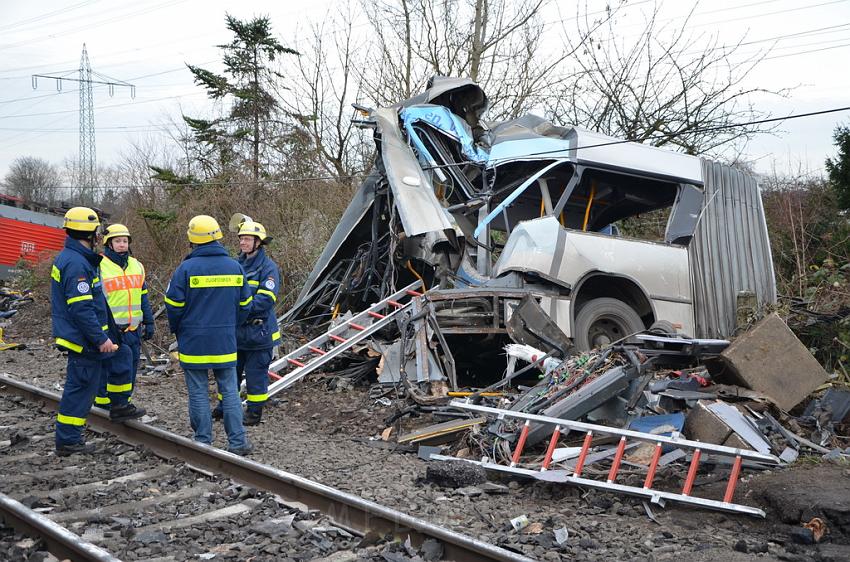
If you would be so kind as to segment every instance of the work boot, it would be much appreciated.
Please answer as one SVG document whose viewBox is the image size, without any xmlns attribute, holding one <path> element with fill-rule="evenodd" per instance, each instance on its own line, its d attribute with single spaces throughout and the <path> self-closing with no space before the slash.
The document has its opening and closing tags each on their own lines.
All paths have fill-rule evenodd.
<svg viewBox="0 0 850 562">
<path fill-rule="evenodd" d="M 247 409 L 243 416 L 243 425 L 248 426 L 255 426 L 259 424 L 261 420 L 262 414 L 262 409 Z"/>
<path fill-rule="evenodd" d="M 113 406 L 110 410 L 110 420 L 114 422 L 122 422 L 140 418 L 146 414 L 146 410 L 144 408 L 138 407 L 131 403 L 127 403 L 119 406 Z"/>
<path fill-rule="evenodd" d="M 220 404 L 219 405 L 215 407 L 212 411 L 212 419 L 217 421 L 223 419 L 223 410 Z"/>
<path fill-rule="evenodd" d="M 253 447 L 250 442 L 246 442 L 245 446 L 237 448 L 232 448 L 228 447 L 227 450 L 229 452 L 241 456 L 245 456 L 249 455 L 253 451 Z"/>
<path fill-rule="evenodd" d="M 83 442 L 78 443 L 59 445 L 56 446 L 56 455 L 62 457 L 69 456 L 76 453 L 89 455 L 90 454 L 94 454 L 96 448 L 94 444 L 87 444 Z"/>
</svg>

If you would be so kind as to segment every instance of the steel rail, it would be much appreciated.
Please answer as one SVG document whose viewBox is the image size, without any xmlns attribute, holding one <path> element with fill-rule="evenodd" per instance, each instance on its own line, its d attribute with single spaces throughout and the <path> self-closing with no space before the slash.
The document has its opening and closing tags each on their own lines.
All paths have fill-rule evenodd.
<svg viewBox="0 0 850 562">
<path fill-rule="evenodd" d="M 59 559 L 73 560 L 79 562 L 122 562 L 108 552 L 82 539 L 77 535 L 65 528 L 8 496 L 0 492 L 0 518 L 9 526 L 26 535 L 39 537 L 46 542 L 48 551 Z"/>
<path fill-rule="evenodd" d="M 413 546 L 419 546 L 427 537 L 438 541 L 444 546 L 444 558 L 465 562 L 491 560 L 515 562 L 529 562 L 531 558 L 434 524 L 399 511 L 364 499 L 357 496 L 282 470 L 241 457 L 217 448 L 199 443 L 179 435 L 135 421 L 120 424 L 109 421 L 109 416 L 93 408 L 86 419 L 89 427 L 109 433 L 130 444 L 145 446 L 161 457 L 181 460 L 200 468 L 233 478 L 248 485 L 277 494 L 288 501 L 301 503 L 311 509 L 317 509 L 340 526 L 364 534 L 373 530 L 382 535 L 391 534 L 403 541 L 409 537 Z M 56 411 L 61 397 L 56 394 L 0 373 L 0 392 L 17 394 L 30 401 L 41 401 Z"/>
</svg>

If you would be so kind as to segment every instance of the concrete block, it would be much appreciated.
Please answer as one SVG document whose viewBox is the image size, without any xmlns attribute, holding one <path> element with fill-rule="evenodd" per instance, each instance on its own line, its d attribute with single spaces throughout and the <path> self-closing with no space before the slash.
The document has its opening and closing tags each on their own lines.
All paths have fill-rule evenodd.
<svg viewBox="0 0 850 562">
<path fill-rule="evenodd" d="M 706 407 L 713 402 L 711 401 L 700 400 L 689 412 L 685 421 L 683 430 L 684 434 L 687 438 L 705 443 L 719 444 L 723 444 L 733 432 L 722 420 Z"/>
<path fill-rule="evenodd" d="M 706 443 L 716 444 L 740 449 L 755 450 L 752 446 L 736 433 L 717 415 L 708 408 L 715 401 L 701 400 L 690 411 L 686 419 L 683 431 L 687 438 Z"/>
<path fill-rule="evenodd" d="M 719 372 L 713 373 L 713 377 L 719 382 L 727 382 L 765 393 L 783 410 L 790 410 L 805 398 L 828 378 L 828 374 L 778 315 L 774 313 L 762 320 L 749 331 L 741 335 L 721 354 L 720 361 L 723 367 Z"/>
<path fill-rule="evenodd" d="M 753 450 L 753 447 L 745 441 L 736 433 L 732 432 L 728 438 L 722 443 L 722 445 L 735 448 L 749 450 Z"/>
</svg>

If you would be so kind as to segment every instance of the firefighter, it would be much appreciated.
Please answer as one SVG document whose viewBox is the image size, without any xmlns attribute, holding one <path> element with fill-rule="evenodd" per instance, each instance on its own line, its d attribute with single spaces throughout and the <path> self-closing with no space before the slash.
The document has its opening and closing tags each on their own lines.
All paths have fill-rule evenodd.
<svg viewBox="0 0 850 562">
<path fill-rule="evenodd" d="M 51 272 L 51 305 L 52 329 L 57 347 L 68 352 L 66 379 L 57 417 L 55 443 L 57 456 L 67 456 L 75 453 L 92 454 L 95 450 L 94 445 L 86 443 L 83 434 L 87 414 L 92 406 L 106 362 L 118 347 L 120 336 L 114 324 L 102 289 L 98 268 L 101 258 L 95 251 L 99 219 L 95 211 L 86 207 L 73 207 L 65 213 L 63 225 L 67 235 L 63 249 L 54 262 Z"/>
<path fill-rule="evenodd" d="M 238 262 L 228 256 L 227 250 L 218 242 L 223 236 L 217 221 L 208 215 L 199 215 L 190 220 L 187 235 L 193 250 L 175 270 L 167 289 L 165 301 L 170 329 L 177 337 L 179 361 L 183 369 L 188 391 L 190 424 L 196 441 L 212 444 L 212 420 L 209 397 L 208 370 L 213 371 L 222 400 L 224 425 L 228 441 L 227 451 L 244 456 L 253 450 L 244 430 L 236 371 L 237 354 L 236 329 L 247 318 L 253 298 L 250 287 L 245 281 L 244 271 Z"/>
<path fill-rule="evenodd" d="M 154 336 L 155 326 L 145 281 L 145 270 L 141 263 L 130 254 L 131 237 L 127 227 L 121 224 L 113 224 L 107 228 L 103 240 L 104 247 L 103 258 L 100 264 L 100 276 L 111 312 L 118 328 L 122 333 L 122 345 L 108 364 L 95 399 L 95 404 L 102 408 L 132 413 L 137 409 L 130 401 L 135 382 L 141 348 L 141 339 L 149 340 Z"/>
<path fill-rule="evenodd" d="M 278 267 L 266 254 L 264 247 L 271 240 L 263 224 L 247 219 L 241 223 L 238 232 L 239 244 L 241 252 L 238 259 L 246 273 L 246 280 L 253 293 L 253 299 L 250 312 L 246 321 L 237 328 L 237 374 L 240 386 L 244 374 L 247 406 L 244 416 L 244 425 L 251 426 L 259 424 L 264 406 L 268 398 L 268 368 L 272 360 L 273 350 L 280 338 L 280 334 L 275 313 L 275 305 L 280 284 L 280 276 Z M 213 413 L 216 419 L 221 418 L 221 404 Z"/>
</svg>

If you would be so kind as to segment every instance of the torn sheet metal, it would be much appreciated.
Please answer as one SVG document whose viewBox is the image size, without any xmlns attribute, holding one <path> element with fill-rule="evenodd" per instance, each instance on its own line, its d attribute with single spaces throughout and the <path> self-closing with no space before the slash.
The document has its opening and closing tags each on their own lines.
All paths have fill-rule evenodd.
<svg viewBox="0 0 850 562">
<path fill-rule="evenodd" d="M 672 207 L 665 234 L 665 242 L 685 245 L 690 241 L 694 234 L 705 202 L 704 191 L 696 186 L 688 184 L 682 184 L 677 194 L 676 199 Z"/>
<path fill-rule="evenodd" d="M 542 156 L 553 158 L 568 158 L 570 154 L 571 142 L 567 139 L 570 129 L 566 127 L 556 125 L 538 116 L 531 114 L 527 114 L 511 120 L 492 124 L 490 130 L 482 137 L 482 142 L 490 147 L 488 166 L 493 166 L 518 160 L 538 160 Z"/>
<path fill-rule="evenodd" d="M 696 327 L 694 334 L 703 337 L 725 338 L 734 334 L 736 296 L 741 290 L 755 293 L 759 306 L 776 302 L 776 286 L 771 252 L 760 190 L 755 178 L 729 166 L 703 159 L 702 166 L 705 179 L 705 202 L 694 238 L 689 246 L 690 261 L 694 283 L 694 296 Z"/>
<path fill-rule="evenodd" d="M 382 384 L 393 384 L 402 381 L 401 356 L 401 350 L 402 340 L 387 344 L 373 340 L 372 346 L 382 357 L 377 369 L 378 375 L 378 382 Z M 434 357 L 432 352 L 427 353 L 429 364 L 427 371 L 417 370 L 416 357 L 412 354 L 408 355 L 404 367 L 404 376 L 414 382 L 423 382 L 445 380 L 441 372 L 440 365 Z M 418 371 L 424 374 L 422 380 L 417 380 Z M 427 374 L 427 379 L 424 378 Z"/>
<path fill-rule="evenodd" d="M 560 357 L 566 357 L 571 354 L 574 349 L 573 343 L 558 326 L 554 318 L 548 315 L 538 303 L 536 298 L 530 294 L 525 294 L 517 306 L 508 306 L 506 313 L 510 315 L 505 323 L 509 336 L 516 342 L 529 345 L 538 348 L 557 349 L 560 353 Z"/>
<path fill-rule="evenodd" d="M 715 402 L 707 405 L 707 408 L 719 418 L 739 436 L 757 451 L 768 455 L 771 451 L 771 445 L 746 417 L 735 407 L 723 402 Z"/>
<path fill-rule="evenodd" d="M 633 339 L 643 342 L 646 353 L 653 354 L 683 355 L 692 358 L 709 358 L 717 356 L 725 350 L 730 344 L 729 340 L 718 339 L 699 339 L 693 338 L 660 336 L 653 334 L 636 334 Z"/>
<path fill-rule="evenodd" d="M 494 166 L 517 160 L 567 159 L 576 163 L 591 165 L 600 164 L 609 169 L 631 170 L 650 176 L 701 186 L 703 182 L 703 174 L 699 158 L 642 144 L 629 142 L 577 127 L 561 127 L 534 115 L 528 115 L 494 125 L 489 136 L 491 144 L 488 166 Z"/>
<path fill-rule="evenodd" d="M 398 438 L 398 443 L 430 443 L 432 444 L 445 442 L 451 440 L 456 433 L 464 431 L 480 425 L 486 421 L 485 416 L 471 419 L 468 418 L 444 422 L 418 429 L 410 433 L 403 435 Z"/>
<path fill-rule="evenodd" d="M 396 198 L 396 206 L 406 234 L 412 236 L 438 231 L 454 230 L 453 222 L 434 194 L 430 179 L 424 173 L 412 151 L 401 134 L 398 124 L 398 113 L 392 108 L 383 108 L 373 112 L 381 137 L 382 160 L 388 181 Z"/>
<path fill-rule="evenodd" d="M 823 414 L 828 412 L 828 417 L 829 421 L 839 423 L 850 413 L 850 391 L 833 388 L 829 388 L 821 397 L 816 399 L 809 403 L 804 412 L 803 416 L 810 416 Z"/>
<path fill-rule="evenodd" d="M 703 182 L 703 172 L 700 159 L 694 156 L 678 153 L 644 144 L 623 141 L 616 138 L 575 127 L 570 132 L 568 137 L 572 146 L 571 154 L 575 162 L 586 164 L 600 164 L 608 168 L 633 171 L 654 177 L 701 186 Z"/>
<path fill-rule="evenodd" d="M 425 91 L 395 105 L 394 107 L 403 108 L 425 104 L 438 104 L 446 107 L 465 121 L 473 128 L 478 127 L 480 118 L 489 106 L 489 101 L 483 89 L 469 78 L 460 78 L 440 76 L 434 76 L 429 81 Z"/>
</svg>

